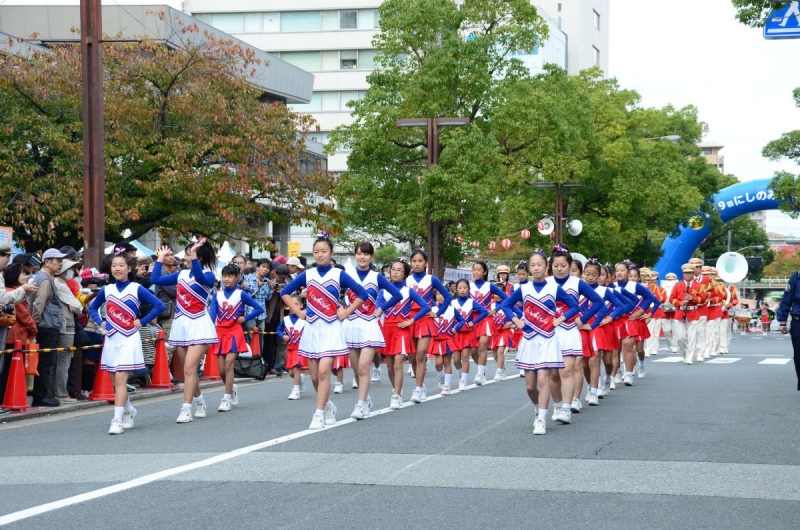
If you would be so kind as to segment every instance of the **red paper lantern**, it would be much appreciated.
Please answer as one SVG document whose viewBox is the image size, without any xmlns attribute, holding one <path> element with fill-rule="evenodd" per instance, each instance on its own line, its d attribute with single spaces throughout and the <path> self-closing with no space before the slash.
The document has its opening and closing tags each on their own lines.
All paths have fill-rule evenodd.
<svg viewBox="0 0 800 530">
<path fill-rule="evenodd" d="M 521 231 L 521 235 L 522 239 L 527 239 L 530 237 L 531 233 L 528 229 L 524 229 Z"/>
<path fill-rule="evenodd" d="M 502 240 L 501 244 L 504 249 L 509 249 L 511 245 L 511 243 L 510 239 L 506 239 L 508 238 Z"/>
<path fill-rule="evenodd" d="M 455 243 L 460 244 L 464 243 L 463 242 L 463 237 L 459 236 L 458 236 L 454 238 Z"/>
<path fill-rule="evenodd" d="M 471 246 L 475 248 L 479 248 L 480 244 L 479 241 L 472 241 L 471 244 Z"/>
<path fill-rule="evenodd" d="M 551 239 L 555 239 L 555 231 L 554 231 L 550 233 L 549 236 Z"/>
<path fill-rule="evenodd" d="M 491 241 L 488 245 L 488 246 L 491 251 L 495 250 L 496 246 L 496 245 L 495 241 Z"/>
</svg>

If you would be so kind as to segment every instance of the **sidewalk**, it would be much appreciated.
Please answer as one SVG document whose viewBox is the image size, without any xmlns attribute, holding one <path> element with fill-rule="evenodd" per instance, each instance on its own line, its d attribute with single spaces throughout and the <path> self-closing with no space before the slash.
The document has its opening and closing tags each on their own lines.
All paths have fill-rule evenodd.
<svg viewBox="0 0 800 530">
<path fill-rule="evenodd" d="M 86 400 L 73 403 L 69 403 L 56 407 L 40 407 L 38 411 L 19 413 L 13 413 L 0 416 L 0 425 L 21 420 L 47 416 L 106 406 L 110 407 L 114 405 L 105 400 L 97 401 Z M 182 393 L 183 385 L 170 388 L 138 389 L 133 393 L 128 394 L 131 402 L 174 394 L 178 395 Z M 268 375 L 264 381 L 260 381 L 251 377 L 234 379 L 236 383 L 259 382 L 281 379 L 275 375 Z M 219 387 L 223 385 L 222 381 L 201 381 L 200 385 L 201 389 Z"/>
</svg>

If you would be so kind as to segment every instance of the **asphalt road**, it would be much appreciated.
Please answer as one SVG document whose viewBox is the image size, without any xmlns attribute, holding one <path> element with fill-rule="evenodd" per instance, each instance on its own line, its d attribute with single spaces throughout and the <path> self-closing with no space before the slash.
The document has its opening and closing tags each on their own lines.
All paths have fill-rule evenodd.
<svg viewBox="0 0 800 530">
<path fill-rule="evenodd" d="M 348 372 L 345 394 L 332 397 L 339 409 L 337 426 L 317 432 L 307 430 L 315 406 L 311 390 L 299 401 L 286 400 L 291 384 L 285 380 L 240 385 L 240 405 L 228 413 L 216 413 L 221 390 L 206 391 L 210 417 L 181 426 L 175 423 L 181 398 L 173 395 L 137 402 L 136 428 L 120 436 L 106 435 L 112 411 L 108 407 L 0 425 L 0 523 L 13 528 L 310 528 L 379 529 L 420 527 L 495 528 L 748 528 L 797 528 L 800 515 L 800 410 L 789 339 L 774 334 L 767 337 L 734 337 L 731 354 L 713 363 L 682 365 L 663 349 L 648 361 L 647 377 L 573 416 L 573 425 L 559 426 L 548 420 L 547 436 L 532 436 L 533 410 L 518 376 L 437 399 L 435 373 L 427 377 L 430 401 L 389 412 L 390 390 L 385 373 L 370 393 L 380 414 L 358 422 L 348 419 L 357 398 Z M 410 397 L 414 385 L 407 377 L 403 396 Z"/>
</svg>

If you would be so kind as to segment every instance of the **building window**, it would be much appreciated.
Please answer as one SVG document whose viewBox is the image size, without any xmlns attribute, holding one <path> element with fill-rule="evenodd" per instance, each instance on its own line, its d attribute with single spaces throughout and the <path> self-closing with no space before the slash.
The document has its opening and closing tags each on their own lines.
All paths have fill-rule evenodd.
<svg viewBox="0 0 800 530">
<path fill-rule="evenodd" d="M 561 12 L 562 10 L 562 5 L 563 4 L 559 3 L 557 5 L 557 12 Z"/>
<path fill-rule="evenodd" d="M 599 30 L 600 28 L 600 14 L 596 11 L 593 10 L 593 24 L 595 28 Z"/>
<path fill-rule="evenodd" d="M 711 154 L 711 150 L 705 149 L 701 149 L 700 154 L 704 156 L 710 156 Z"/>
<path fill-rule="evenodd" d="M 376 50 L 362 50 L 358 52 L 358 61 L 359 69 L 364 70 L 371 70 L 375 69 L 375 64 Z"/>
<path fill-rule="evenodd" d="M 319 11 L 296 11 L 294 12 L 282 12 L 280 16 L 280 27 L 281 31 L 317 31 L 321 30 L 321 19 Z"/>
<path fill-rule="evenodd" d="M 344 50 L 340 52 L 340 69 L 344 70 L 357 69 L 358 67 L 358 52 L 354 50 Z"/>
<path fill-rule="evenodd" d="M 593 64 L 596 66 L 600 66 L 600 50 L 597 48 L 593 46 L 592 48 L 592 52 Z"/>
<path fill-rule="evenodd" d="M 378 29 L 380 28 L 379 21 L 379 10 L 375 8 L 374 13 L 373 27 L 374 29 Z"/>
<path fill-rule="evenodd" d="M 358 25 L 358 11 L 354 10 L 343 10 L 339 12 L 340 16 L 340 29 L 357 29 Z"/>
<path fill-rule="evenodd" d="M 338 11 L 321 11 L 321 28 L 323 31 L 338 30 L 339 28 L 339 15 Z"/>
<path fill-rule="evenodd" d="M 297 67 L 307 71 L 320 71 L 322 68 L 321 59 L 321 55 L 319 51 L 312 51 L 310 52 L 282 52 L 280 58 L 284 61 Z"/>
</svg>

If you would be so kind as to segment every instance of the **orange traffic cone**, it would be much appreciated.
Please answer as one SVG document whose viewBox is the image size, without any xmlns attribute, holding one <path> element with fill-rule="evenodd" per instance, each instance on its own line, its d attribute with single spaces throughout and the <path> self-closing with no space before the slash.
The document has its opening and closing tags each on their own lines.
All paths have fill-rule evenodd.
<svg viewBox="0 0 800 530">
<path fill-rule="evenodd" d="M 21 340 L 16 340 L 14 346 L 6 390 L 2 407 L 15 413 L 21 413 L 36 412 L 40 409 L 28 405 L 26 390 L 26 383 Z"/>
<path fill-rule="evenodd" d="M 96 401 L 108 401 L 112 404 L 115 400 L 115 396 L 109 372 L 102 368 L 102 355 L 101 357 L 101 364 L 96 373 L 93 389 L 89 396 L 89 400 Z"/>
<path fill-rule="evenodd" d="M 163 330 L 159 330 L 158 333 L 156 343 L 155 363 L 153 368 L 152 381 L 149 386 L 155 388 L 171 388 L 174 386 L 171 381 L 170 376 Z"/>
<path fill-rule="evenodd" d="M 250 344 L 253 358 L 261 356 L 261 336 L 257 327 L 252 328 L 251 340 Z"/>
<path fill-rule="evenodd" d="M 203 370 L 203 379 L 210 380 L 221 380 L 221 376 L 219 370 L 218 362 L 217 358 L 218 356 L 207 351 L 205 356 L 205 360 Z"/>
</svg>

